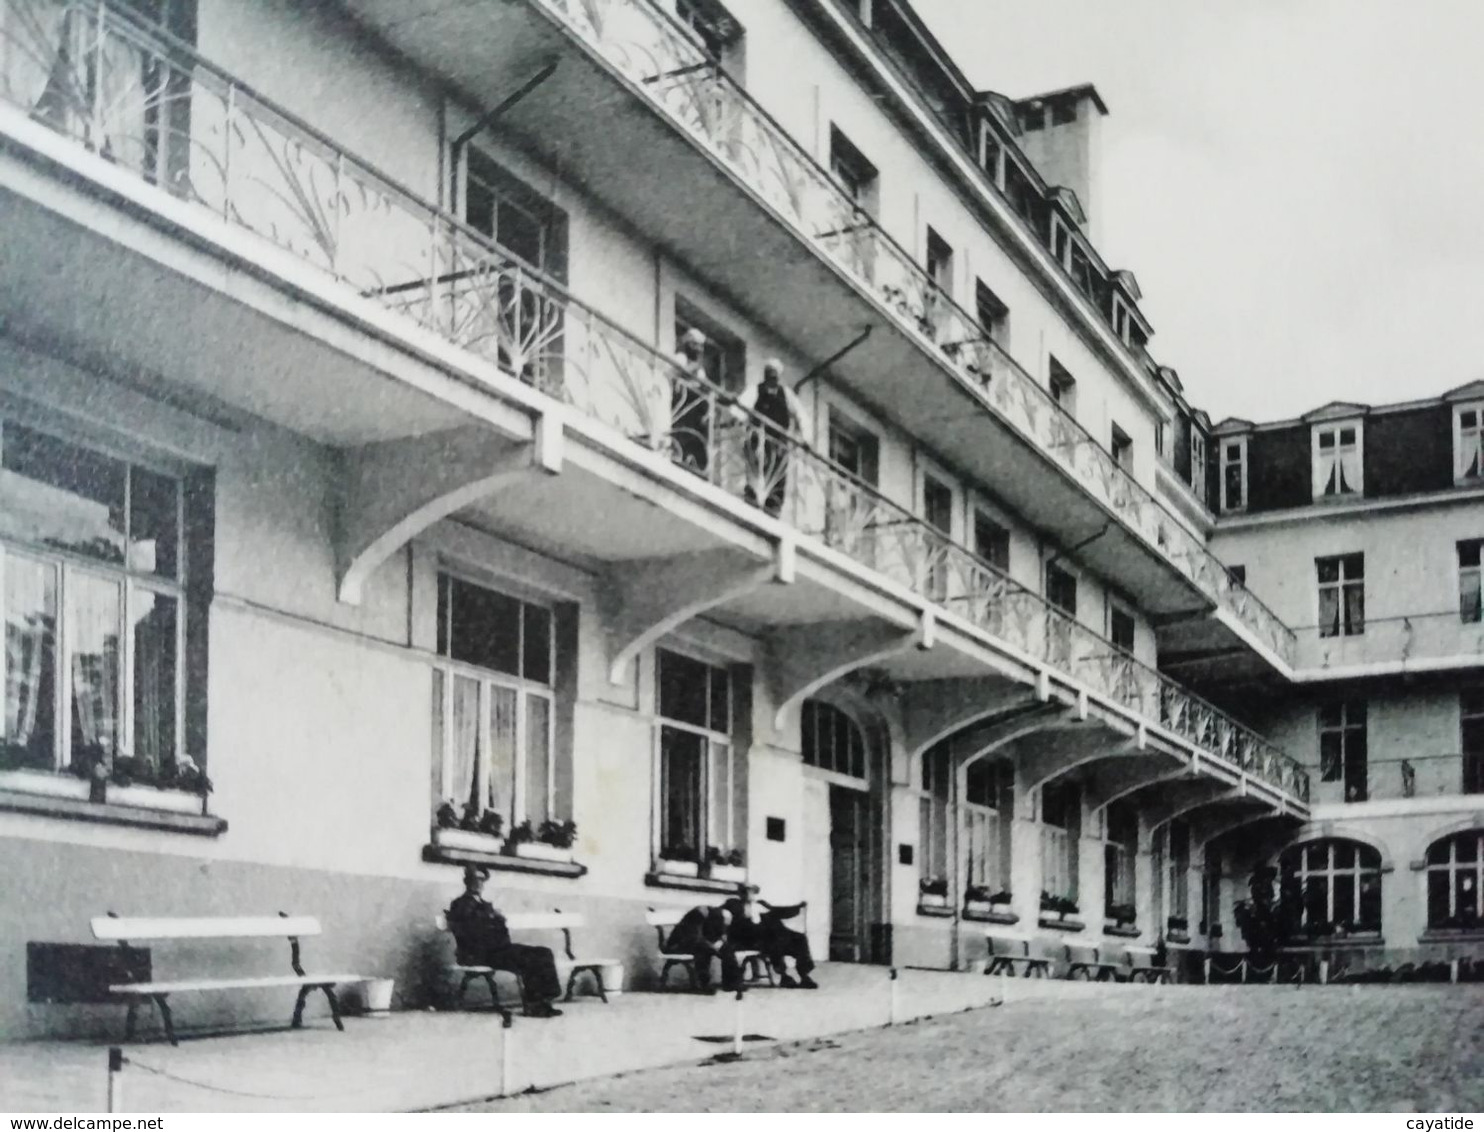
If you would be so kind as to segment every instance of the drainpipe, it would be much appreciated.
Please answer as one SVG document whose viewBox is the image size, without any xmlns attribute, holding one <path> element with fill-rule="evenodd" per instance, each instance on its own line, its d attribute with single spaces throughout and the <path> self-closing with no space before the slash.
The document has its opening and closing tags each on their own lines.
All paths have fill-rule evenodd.
<svg viewBox="0 0 1484 1132">
<path fill-rule="evenodd" d="M 487 128 L 517 104 L 553 74 L 558 65 L 558 58 L 552 57 L 544 66 L 522 85 L 479 119 L 453 141 L 452 150 L 456 153 L 475 136 Z"/>
<path fill-rule="evenodd" d="M 952 914 L 950 922 L 950 969 L 957 972 L 960 968 L 961 887 L 961 856 L 960 833 L 962 818 L 960 811 L 960 775 L 961 769 L 957 763 L 955 745 L 950 739 L 950 756 L 952 760 L 952 771 L 950 783 L 949 814 L 951 824 L 949 882 L 949 897 Z"/>
<path fill-rule="evenodd" d="M 1043 569 L 1076 554 L 1104 536 L 1110 531 L 1113 524 L 1109 520 L 1099 532 L 1087 538 L 1064 550 L 1058 550 L 1047 560 Z"/>
</svg>

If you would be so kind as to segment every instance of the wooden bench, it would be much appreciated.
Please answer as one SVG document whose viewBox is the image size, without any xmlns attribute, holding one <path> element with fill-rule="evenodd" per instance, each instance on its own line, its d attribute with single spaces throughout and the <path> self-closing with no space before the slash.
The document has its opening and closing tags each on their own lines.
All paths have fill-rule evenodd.
<svg viewBox="0 0 1484 1132">
<path fill-rule="evenodd" d="M 985 937 L 989 950 L 989 961 L 985 971 L 985 975 L 1006 974 L 1014 976 L 1050 978 L 1050 959 L 1030 955 L 1028 940 L 986 932 Z"/>
<path fill-rule="evenodd" d="M 554 909 L 548 913 L 514 913 L 505 918 L 509 931 L 560 931 L 563 939 L 563 951 L 554 953 L 559 975 L 565 969 L 567 973 L 565 1001 L 572 1001 L 578 977 L 584 974 L 590 975 L 595 983 L 597 995 L 605 1005 L 608 1000 L 603 978 L 603 968 L 621 963 L 617 958 L 577 958 L 573 952 L 572 931 L 587 927 L 584 915 Z M 488 987 L 492 1002 L 502 1013 L 495 980 L 496 973 L 505 973 L 514 976 L 522 1004 L 526 1001 L 525 987 L 519 972 L 507 967 L 463 964 L 455 962 L 449 965 L 450 972 L 461 976 L 455 1002 L 456 1007 L 462 1006 L 467 988 L 472 981 L 482 978 Z M 449 931 L 446 913 L 439 913 L 435 918 L 435 927 L 440 931 Z"/>
<path fill-rule="evenodd" d="M 1121 963 L 1107 961 L 1108 957 L 1099 946 L 1093 945 L 1067 943 L 1065 947 L 1068 966 L 1067 978 L 1074 980 L 1080 979 L 1091 981 L 1115 981 L 1122 967 Z"/>
<path fill-rule="evenodd" d="M 109 985 L 109 992 L 127 1000 L 126 1040 L 133 1040 L 138 1007 L 143 1000 L 153 1001 L 171 1045 L 178 1045 L 168 1000 L 172 994 L 288 987 L 299 987 L 291 1023 L 294 1028 L 301 1027 L 305 1001 L 312 990 L 324 992 L 336 1029 L 344 1030 L 334 986 L 338 983 L 366 981 L 367 976 L 351 974 L 306 974 L 301 964 L 300 938 L 323 932 L 317 917 L 288 915 L 245 917 L 120 917 L 112 913 L 91 919 L 92 934 L 99 940 L 115 941 L 128 953 L 134 942 L 149 940 L 221 940 L 283 937 L 289 943 L 291 975 L 189 978 Z"/>
<path fill-rule="evenodd" d="M 660 976 L 660 990 L 669 989 L 668 977 L 671 970 L 678 967 L 687 974 L 691 990 L 698 988 L 694 956 L 689 953 L 671 952 L 666 949 L 668 935 L 690 909 L 679 908 L 657 909 L 649 908 L 646 914 L 646 923 L 656 930 L 658 952 L 663 963 Z M 775 985 L 772 967 L 761 953 L 755 950 L 738 950 L 734 951 L 746 985 L 765 981 L 771 986 Z"/>
<path fill-rule="evenodd" d="M 1172 970 L 1167 965 L 1156 965 L 1154 961 L 1155 949 L 1148 947 L 1127 946 L 1124 951 L 1129 965 L 1129 977 L 1131 982 L 1158 983 L 1171 983 Z"/>
</svg>

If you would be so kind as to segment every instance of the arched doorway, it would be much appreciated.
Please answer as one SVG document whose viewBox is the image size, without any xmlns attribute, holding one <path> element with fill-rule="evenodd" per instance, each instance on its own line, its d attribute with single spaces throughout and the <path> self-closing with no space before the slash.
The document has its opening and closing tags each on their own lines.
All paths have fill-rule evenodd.
<svg viewBox="0 0 1484 1132">
<path fill-rule="evenodd" d="M 820 867 L 814 887 L 827 892 L 828 954 L 831 961 L 886 962 L 889 944 L 884 926 L 884 846 L 882 793 L 885 781 L 884 746 L 874 729 L 863 726 L 858 713 L 826 699 L 807 699 L 801 707 L 801 745 L 811 807 L 811 827 L 827 834 L 827 876 L 819 853 L 810 853 L 811 865 Z"/>
</svg>

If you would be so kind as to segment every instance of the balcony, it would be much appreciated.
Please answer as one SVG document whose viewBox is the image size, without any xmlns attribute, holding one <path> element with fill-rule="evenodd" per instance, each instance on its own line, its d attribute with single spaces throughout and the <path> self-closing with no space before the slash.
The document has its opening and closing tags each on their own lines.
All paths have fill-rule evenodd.
<svg viewBox="0 0 1484 1132">
<path fill-rule="evenodd" d="M 1424 800 L 1472 796 L 1478 804 L 1484 797 L 1484 754 L 1455 754 L 1420 754 L 1398 759 L 1371 760 L 1362 768 L 1342 768 L 1332 782 L 1316 780 L 1313 785 L 1313 800 L 1316 805 L 1386 802 L 1415 799 Z"/>
<path fill-rule="evenodd" d="M 163 40 L 107 8 L 0 0 L 7 70 L 0 73 L 0 97 L 124 173 L 266 242 L 387 313 L 395 325 L 426 331 L 519 382 L 531 396 L 549 396 L 614 435 L 636 455 L 646 450 L 781 521 L 819 545 L 920 596 L 992 640 L 1000 650 L 1098 696 L 1144 726 L 1173 737 L 1289 802 L 1307 802 L 1308 776 L 1293 760 L 1201 699 L 1047 604 L 1043 599 L 798 441 L 744 410 L 728 395 L 681 372 L 670 360 L 460 222 L 418 198 L 181 45 Z M 651 535 L 626 519 L 630 541 L 643 544 Z M 83 28 L 83 51 L 67 51 L 68 35 Z M 86 21 L 68 22 L 68 13 L 86 12 Z"/>
<path fill-rule="evenodd" d="M 702 277 L 736 296 L 813 357 L 828 357 L 870 325 L 876 332 L 831 370 L 859 397 L 936 447 L 1037 526 L 1055 535 L 1154 614 L 1187 619 L 1215 612 L 1212 647 L 1246 646 L 1280 667 L 1292 660 L 1293 635 L 1263 604 L 1231 579 L 1224 567 L 1021 367 L 986 336 L 974 317 L 936 288 L 926 273 L 675 21 L 647 0 L 615 0 L 600 6 L 567 0 L 440 6 L 409 22 L 392 0 L 343 0 L 349 9 L 412 60 L 467 92 L 477 105 L 495 105 L 551 57 L 562 63 L 540 88 L 501 115 L 501 127 L 587 185 L 602 186 L 603 201 L 642 232 L 664 233 L 665 244 Z"/>
<path fill-rule="evenodd" d="M 1368 619 L 1361 634 L 1322 636 L 1318 627 L 1310 626 L 1297 630 L 1294 679 L 1306 682 L 1379 675 L 1484 667 L 1484 623 L 1464 621 L 1457 610 Z"/>
</svg>

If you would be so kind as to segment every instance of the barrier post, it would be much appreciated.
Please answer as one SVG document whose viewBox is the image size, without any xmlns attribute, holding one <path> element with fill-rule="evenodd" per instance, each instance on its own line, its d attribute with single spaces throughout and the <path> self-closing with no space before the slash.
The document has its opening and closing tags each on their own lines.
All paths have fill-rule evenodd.
<svg viewBox="0 0 1484 1132">
<path fill-rule="evenodd" d="M 1457 957 L 1450 961 L 1450 982 L 1455 984 L 1459 982 L 1460 965 L 1460 961 Z"/>
<path fill-rule="evenodd" d="M 898 1023 L 899 1009 L 898 968 L 892 967 L 889 972 L 889 1015 L 888 1026 L 894 1026 Z"/>
<path fill-rule="evenodd" d="M 1329 961 L 1326 959 L 1320 959 L 1318 964 L 1319 970 L 1319 978 L 1318 980 L 1320 985 L 1328 985 L 1329 979 Z"/>
<path fill-rule="evenodd" d="M 107 1113 L 114 1114 L 122 1111 L 124 1104 L 123 1075 L 124 1061 L 122 1049 L 118 1047 L 110 1047 L 108 1051 L 107 1100 Z"/>
<path fill-rule="evenodd" d="M 738 989 L 735 993 L 734 1018 L 734 1027 L 732 1047 L 732 1052 L 735 1057 L 741 1057 L 743 1052 L 744 1025 L 743 1010 L 744 990 Z"/>
<path fill-rule="evenodd" d="M 510 1087 L 511 1079 L 513 1018 L 508 1010 L 502 1013 L 502 1022 L 500 1030 L 500 1075 L 498 1085 L 497 1096 L 502 1098 L 511 1095 Z"/>
<path fill-rule="evenodd" d="M 1206 985 L 1210 985 L 1211 981 L 1211 968 L 1212 964 L 1209 957 L 1203 960 L 1203 980 Z"/>
</svg>

